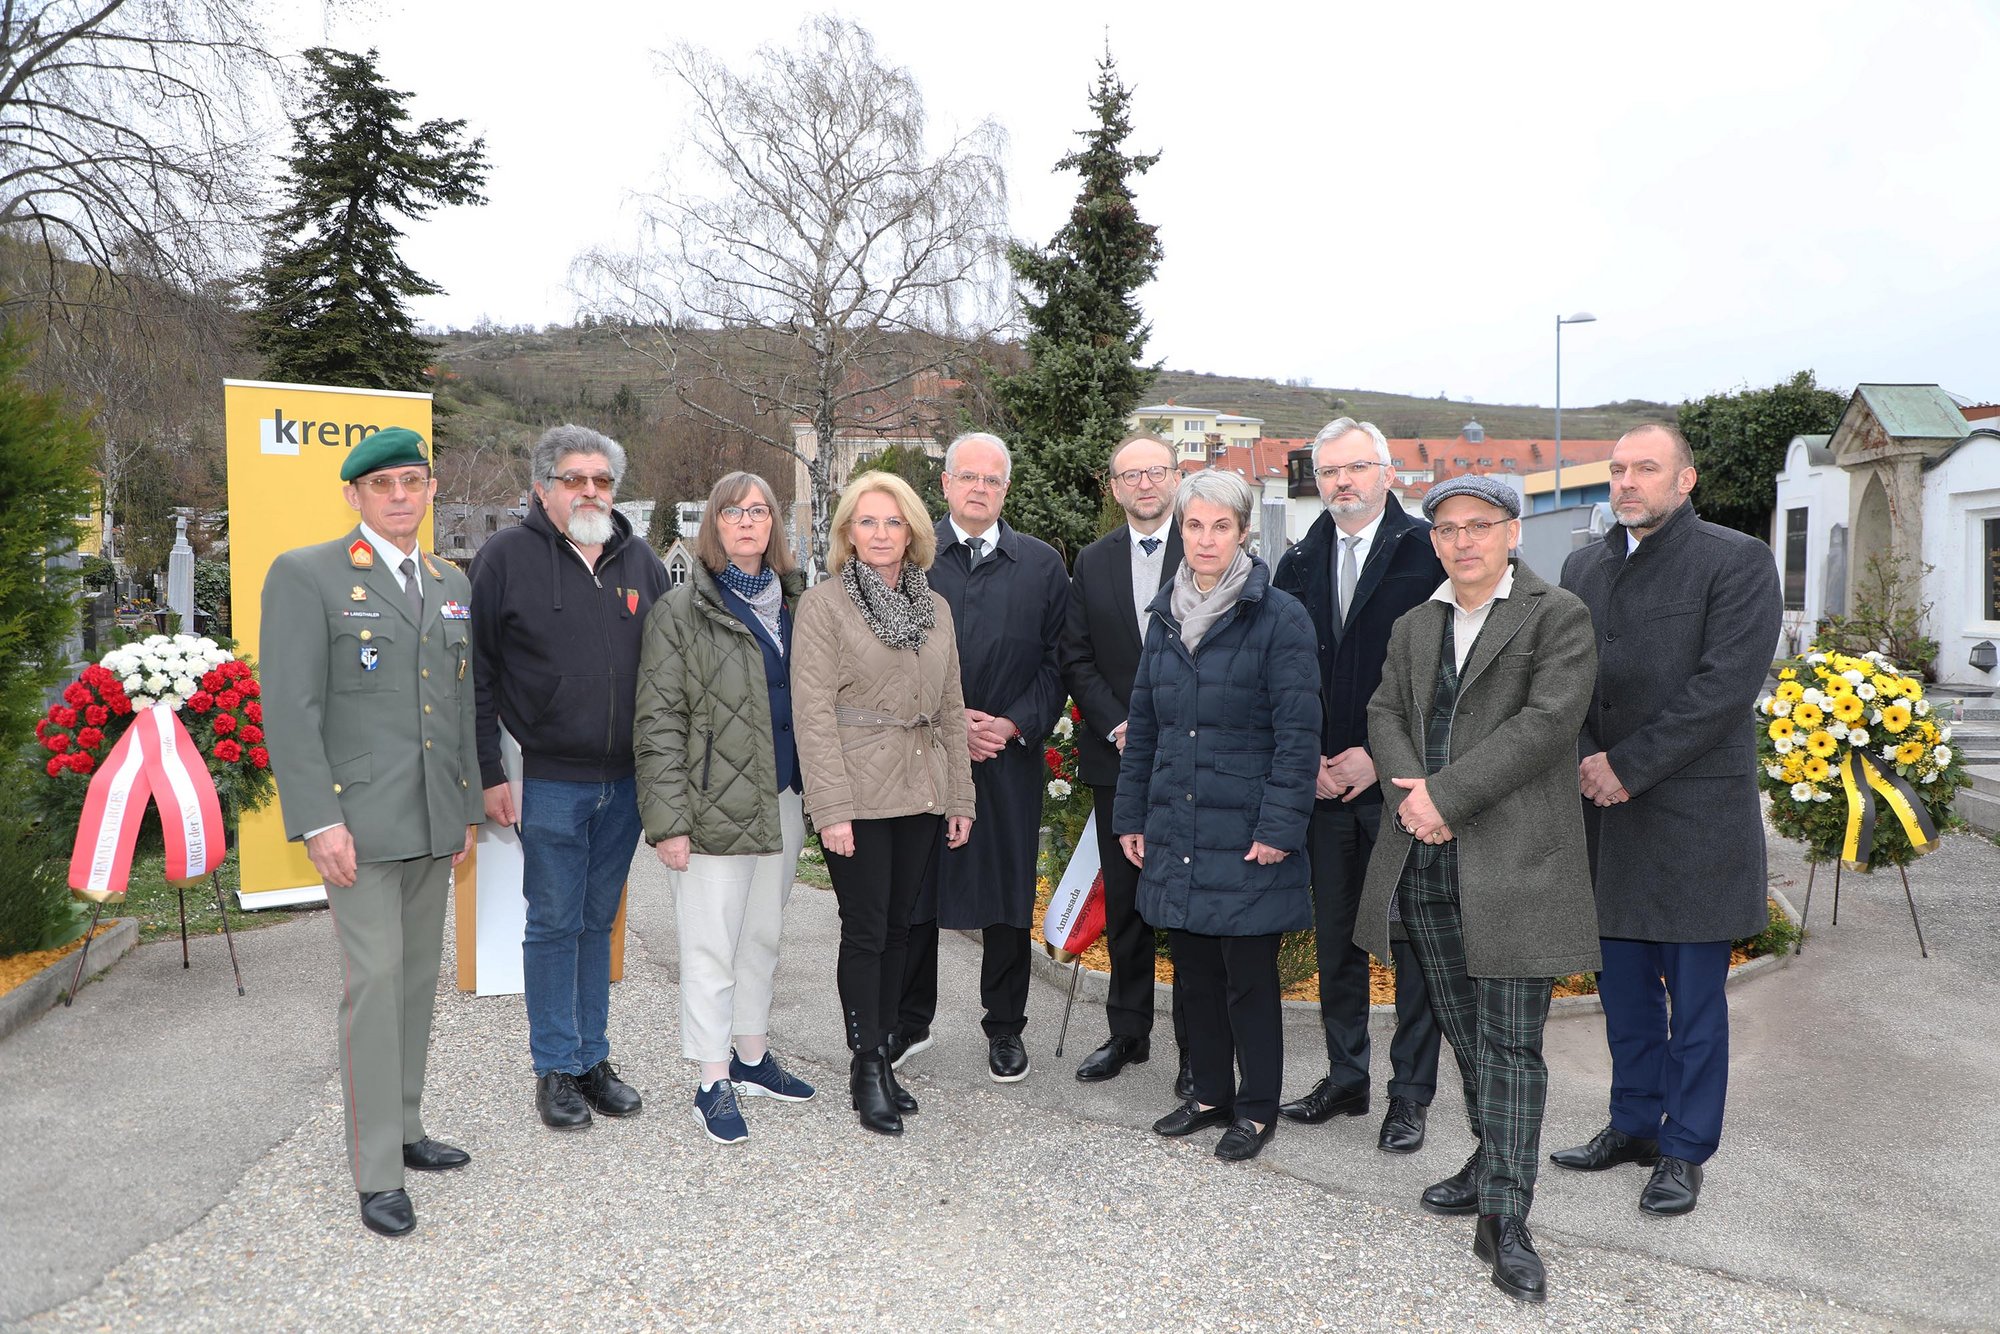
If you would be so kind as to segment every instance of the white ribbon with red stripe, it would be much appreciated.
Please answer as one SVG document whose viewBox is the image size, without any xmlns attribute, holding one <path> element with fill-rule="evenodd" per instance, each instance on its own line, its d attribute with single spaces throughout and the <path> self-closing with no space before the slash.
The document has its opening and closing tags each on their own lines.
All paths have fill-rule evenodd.
<svg viewBox="0 0 2000 1334">
<path fill-rule="evenodd" d="M 218 867 L 226 850 L 220 802 L 203 756 L 173 709 L 162 702 L 137 715 L 90 782 L 72 853 L 68 884 L 79 894 L 98 901 L 126 893 L 138 830 L 149 799 L 159 805 L 166 850 L 165 879 L 172 881 L 200 878 Z"/>
</svg>

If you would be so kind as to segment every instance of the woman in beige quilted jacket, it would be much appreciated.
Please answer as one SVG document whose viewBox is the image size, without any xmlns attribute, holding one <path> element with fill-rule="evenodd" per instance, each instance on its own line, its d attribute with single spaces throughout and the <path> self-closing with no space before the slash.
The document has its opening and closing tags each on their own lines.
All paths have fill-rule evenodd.
<svg viewBox="0 0 2000 1334">
<path fill-rule="evenodd" d="M 969 835 L 975 806 L 954 629 L 947 603 L 929 589 L 925 573 L 936 550 L 933 525 L 913 489 L 891 473 L 863 472 L 845 487 L 833 518 L 829 576 L 800 601 L 792 677 L 799 755 L 805 778 L 805 805 L 821 840 L 842 920 L 837 979 L 851 1061 L 849 1093 L 864 1128 L 896 1135 L 918 1104 L 898 1085 L 884 1048 L 899 1002 L 910 913 L 934 864 L 937 839 L 960 847 Z"/>
<path fill-rule="evenodd" d="M 666 867 L 675 897 L 679 947 L 683 1055 L 700 1063 L 693 1118 L 717 1143 L 737 1143 L 749 1137 L 738 1094 L 798 1103 L 813 1096 L 814 1087 L 785 1070 L 768 1048 L 767 1028 L 783 918 L 804 840 L 803 805 L 788 681 L 794 613 L 803 582 L 794 565 L 771 487 L 754 473 L 734 472 L 721 479 L 711 492 L 694 545 L 697 558 L 687 580 L 655 603 L 644 630 L 635 716 L 634 756 L 644 835 Z"/>
</svg>

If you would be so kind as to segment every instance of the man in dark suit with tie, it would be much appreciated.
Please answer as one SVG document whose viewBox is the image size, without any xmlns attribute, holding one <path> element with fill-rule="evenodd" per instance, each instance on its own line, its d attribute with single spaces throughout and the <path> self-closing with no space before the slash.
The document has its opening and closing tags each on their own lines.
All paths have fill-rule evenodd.
<svg viewBox="0 0 2000 1334">
<path fill-rule="evenodd" d="M 1313 444 L 1314 471 L 1326 511 L 1280 561 L 1272 583 L 1303 601 L 1318 631 L 1324 730 L 1318 788 L 1308 838 L 1314 894 L 1321 1011 L 1330 1069 L 1308 1094 L 1278 1109 L 1287 1119 L 1315 1125 L 1338 1115 L 1362 1116 L 1370 1110 L 1369 1053 L 1370 978 L 1368 952 L 1352 943 L 1363 882 L 1380 823 L 1383 799 L 1368 746 L 1367 708 L 1381 678 L 1391 627 L 1404 613 L 1426 601 L 1445 579 L 1429 538 L 1430 524 L 1407 514 L 1390 496 L 1395 473 L 1385 438 L 1373 424 L 1342 417 L 1322 427 Z M 1414 1153 L 1424 1142 L 1427 1109 L 1435 1091 L 1439 1035 L 1421 969 L 1400 924 L 1393 930 L 1397 1023 L 1391 1046 L 1390 1102 L 1377 1144 L 1387 1152 Z"/>
<path fill-rule="evenodd" d="M 1075 559 L 1068 613 L 1058 652 L 1064 681 L 1083 718 L 1077 741 L 1080 778 L 1092 787 L 1111 967 L 1106 1009 L 1110 1037 L 1081 1064 L 1076 1078 L 1089 1083 L 1113 1078 L 1128 1064 L 1148 1061 L 1154 1010 L 1154 933 L 1135 908 L 1139 869 L 1123 854 L 1112 821 L 1129 698 L 1143 646 L 1145 608 L 1172 577 L 1181 560 L 1180 536 L 1170 517 L 1180 476 L 1172 449 L 1153 436 L 1136 435 L 1121 443 L 1110 458 L 1109 487 L 1128 522 L 1085 548 Z M 1176 1043 L 1184 1050 L 1177 1016 Z"/>
</svg>

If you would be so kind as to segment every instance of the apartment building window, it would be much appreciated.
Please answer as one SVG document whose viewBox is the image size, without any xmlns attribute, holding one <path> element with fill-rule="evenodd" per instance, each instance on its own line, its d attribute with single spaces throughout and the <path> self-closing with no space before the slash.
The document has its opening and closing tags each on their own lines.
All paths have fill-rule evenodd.
<svg viewBox="0 0 2000 1334">
<path fill-rule="evenodd" d="M 1201 433 L 1203 429 L 1203 422 L 1197 419 L 1184 419 L 1182 423 L 1182 431 L 1189 433 Z"/>
<path fill-rule="evenodd" d="M 1808 542 L 1808 509 L 1803 506 L 1787 510 L 1785 541 L 1783 592 L 1784 607 L 1788 610 L 1804 610 L 1806 603 L 1806 573 Z"/>
</svg>

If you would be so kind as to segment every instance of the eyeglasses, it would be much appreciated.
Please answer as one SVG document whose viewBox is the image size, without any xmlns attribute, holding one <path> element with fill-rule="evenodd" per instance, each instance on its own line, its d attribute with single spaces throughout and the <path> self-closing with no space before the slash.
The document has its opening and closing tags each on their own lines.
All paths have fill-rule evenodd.
<svg viewBox="0 0 2000 1334">
<path fill-rule="evenodd" d="M 1340 479 L 1345 476 L 1352 476 L 1357 482 L 1367 478 L 1372 470 L 1382 466 L 1379 461 L 1363 461 L 1345 465 L 1332 465 L 1315 468 L 1315 474 L 1321 481 L 1331 481 Z"/>
<path fill-rule="evenodd" d="M 756 504 L 749 506 L 734 505 L 723 507 L 719 512 L 722 519 L 731 523 L 760 523 L 770 520 L 773 512 L 770 507 L 762 504 Z"/>
<path fill-rule="evenodd" d="M 1145 468 L 1132 468 L 1113 474 L 1116 480 L 1128 487 L 1137 487 L 1143 479 L 1155 485 L 1161 484 L 1172 470 L 1165 465 L 1156 465 Z"/>
<path fill-rule="evenodd" d="M 892 536 L 902 533 L 908 526 L 904 520 L 898 517 L 879 519 L 871 517 L 863 517 L 852 520 L 852 526 L 864 533 L 873 534 L 880 531 Z"/>
<path fill-rule="evenodd" d="M 570 492 L 582 492 L 587 486 L 594 485 L 597 490 L 609 493 L 615 488 L 616 482 L 612 475 L 600 473 L 585 474 L 577 473 L 564 473 L 553 479 Z"/>
<path fill-rule="evenodd" d="M 997 490 L 1004 489 L 1008 484 L 1008 478 L 996 475 L 959 471 L 957 472 L 944 474 L 955 478 L 962 484 L 969 487 L 976 486 L 983 486 L 988 489 Z"/>
<path fill-rule="evenodd" d="M 414 494 L 424 492 L 430 480 L 430 476 L 426 471 L 397 474 L 373 473 L 356 480 L 355 485 L 367 489 L 378 496 L 387 496 L 397 491 L 401 491 Z"/>
<path fill-rule="evenodd" d="M 1506 521 L 1473 521 L 1463 524 L 1448 523 L 1435 525 L 1432 530 L 1436 538 L 1447 544 L 1455 542 L 1461 533 L 1467 534 L 1476 541 L 1483 541 L 1494 529 L 1503 527 Z"/>
</svg>

